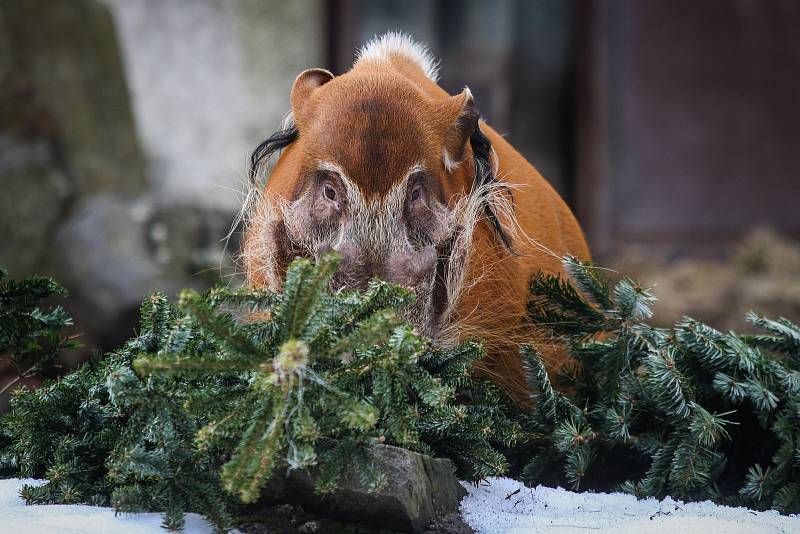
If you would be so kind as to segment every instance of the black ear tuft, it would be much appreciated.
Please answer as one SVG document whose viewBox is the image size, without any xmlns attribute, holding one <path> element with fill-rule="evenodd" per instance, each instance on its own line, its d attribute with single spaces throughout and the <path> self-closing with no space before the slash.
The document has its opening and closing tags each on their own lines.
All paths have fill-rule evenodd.
<svg viewBox="0 0 800 534">
<path fill-rule="evenodd" d="M 498 182 L 491 159 L 492 146 L 491 142 L 481 130 L 479 124 L 476 125 L 470 136 L 470 144 L 472 149 L 475 168 L 475 175 L 473 189 L 486 184 Z M 484 204 L 484 212 L 498 237 L 500 238 L 506 248 L 515 255 L 510 238 L 500 222 L 498 217 L 487 198 Z M 511 194 L 511 190 L 507 193 Z"/>
<path fill-rule="evenodd" d="M 257 186 L 257 172 L 259 167 L 270 159 L 272 155 L 294 142 L 299 137 L 299 131 L 295 123 L 291 122 L 286 128 L 280 130 L 258 145 L 251 155 L 249 177 L 251 186 Z"/>
</svg>

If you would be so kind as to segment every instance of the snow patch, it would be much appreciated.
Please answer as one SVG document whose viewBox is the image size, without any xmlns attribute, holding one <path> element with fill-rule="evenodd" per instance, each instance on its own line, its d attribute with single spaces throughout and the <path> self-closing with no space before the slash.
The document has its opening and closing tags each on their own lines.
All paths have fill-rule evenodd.
<svg viewBox="0 0 800 534">
<path fill-rule="evenodd" d="M 46 482 L 29 479 L 0 479 L 0 532 L 19 534 L 60 534 L 65 533 L 98 534 L 164 534 L 168 532 L 160 526 L 162 519 L 161 514 L 153 513 L 127 514 L 116 514 L 112 508 L 97 507 L 82 505 L 44 505 L 26 506 L 18 494 L 24 484 L 40 485 Z M 209 534 L 214 530 L 202 517 L 196 514 L 187 514 L 184 534 Z"/>
<path fill-rule="evenodd" d="M 461 510 L 465 521 L 479 533 L 484 534 L 573 534 L 590 532 L 624 534 L 671 534 L 695 532 L 706 534 L 762 534 L 800 532 L 800 517 L 779 515 L 776 511 L 756 512 L 748 509 L 720 506 L 710 502 L 686 503 L 668 498 L 661 501 L 654 499 L 639 500 L 630 494 L 577 493 L 559 488 L 537 487 L 528 489 L 520 482 L 505 478 L 491 478 L 477 487 L 462 482 L 469 494 L 461 501 Z"/>
<path fill-rule="evenodd" d="M 661 501 L 655 499 L 639 500 L 628 494 L 576 493 L 559 488 L 536 487 L 528 488 L 515 480 L 492 478 L 477 487 L 462 482 L 468 493 L 460 505 L 465 521 L 480 534 L 584 534 L 588 532 L 624 534 L 671 534 L 701 532 L 705 534 L 749 534 L 800 533 L 800 517 L 779 515 L 776 511 L 757 512 L 743 508 L 723 507 L 710 502 L 686 503 L 668 498 Z M 161 515 L 156 513 L 116 514 L 113 509 L 80 505 L 46 505 L 26 506 L 18 494 L 23 484 L 41 484 L 45 482 L 29 479 L 0 479 L 0 531 L 21 534 L 83 533 L 88 534 L 163 534 Z M 211 526 L 198 514 L 187 514 L 184 534 L 204 534 L 212 532 Z"/>
</svg>

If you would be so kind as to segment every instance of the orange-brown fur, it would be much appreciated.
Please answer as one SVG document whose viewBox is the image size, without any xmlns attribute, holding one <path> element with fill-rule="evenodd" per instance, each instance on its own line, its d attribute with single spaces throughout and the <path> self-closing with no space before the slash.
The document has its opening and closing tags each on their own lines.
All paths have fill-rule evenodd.
<svg viewBox="0 0 800 534">
<path fill-rule="evenodd" d="M 430 78 L 412 58 L 394 53 L 386 60 L 360 60 L 351 70 L 318 87 L 297 87 L 292 92 L 292 106 L 301 136 L 283 151 L 272 171 L 261 202 L 289 202 L 303 186 L 299 178 L 308 162 L 316 159 L 335 160 L 351 174 L 367 196 L 379 197 L 387 192 L 393 178 L 418 161 L 434 171 L 440 197 L 450 207 L 471 190 L 475 174 L 469 144 L 459 165 L 449 173 L 442 162 L 441 151 L 429 147 L 447 147 L 468 93 L 450 96 Z M 484 340 L 488 356 L 477 369 L 497 382 L 522 402 L 527 394 L 518 347 L 521 342 L 535 341 L 551 371 L 564 363 L 564 355 L 524 319 L 530 278 L 540 272 L 551 274 L 562 273 L 560 258 L 567 253 L 589 260 L 589 251 L 581 229 L 571 211 L 549 183 L 507 141 L 482 121 L 480 127 L 490 140 L 496 154 L 498 179 L 508 186 L 513 199 L 513 217 L 501 216 L 501 220 L 512 237 L 513 253 L 507 249 L 486 220 L 479 221 L 473 234 L 464 287 L 453 315 L 439 338 L 442 343 L 472 337 Z M 250 284 L 257 287 L 269 285 L 263 274 L 263 258 L 247 252 L 244 256 Z M 380 153 L 365 153 L 353 132 L 361 132 L 374 140 L 377 135 L 386 146 Z M 374 124 L 363 110 L 379 106 L 389 120 Z M 246 232 L 245 248 L 267 230 L 255 223 Z M 280 261 L 283 269 L 288 258 Z"/>
</svg>

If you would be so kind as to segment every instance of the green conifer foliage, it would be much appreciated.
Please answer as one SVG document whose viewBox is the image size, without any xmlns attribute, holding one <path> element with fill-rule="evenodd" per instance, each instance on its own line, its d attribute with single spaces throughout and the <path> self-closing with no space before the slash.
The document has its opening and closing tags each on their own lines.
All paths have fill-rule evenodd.
<svg viewBox="0 0 800 534">
<path fill-rule="evenodd" d="M 44 277 L 31 277 L 19 282 L 8 279 L 6 271 L 0 267 L 0 359 L 9 361 L 16 371 L 17 376 L 8 383 L 0 385 L 0 394 L 10 390 L 20 379 L 36 375 L 48 375 L 52 373 L 56 364 L 55 360 L 60 351 L 76 346 L 74 339 L 64 334 L 64 329 L 72 325 L 72 320 L 59 305 L 46 311 L 40 309 L 43 300 L 56 296 L 66 296 L 66 290 L 51 279 Z"/>
<path fill-rule="evenodd" d="M 0 421 L 0 475 L 36 478 L 46 478 L 49 482 L 43 486 L 25 486 L 22 497 L 30 504 L 85 503 L 99 505 L 109 505 L 110 486 L 105 480 L 105 460 L 119 436 L 121 425 L 117 412 L 109 402 L 107 393 L 102 385 L 101 371 L 87 364 L 78 371 L 34 391 L 18 388 L 12 395 L 12 411 Z"/>
<path fill-rule="evenodd" d="M 233 394 L 230 388 L 195 389 L 188 403 L 214 415 L 196 434 L 199 448 L 232 448 L 231 458 L 222 466 L 221 477 L 225 489 L 246 503 L 258 499 L 262 486 L 277 467 L 305 468 L 315 466 L 319 472 L 318 491 L 331 491 L 346 465 L 363 457 L 359 452 L 370 443 L 390 443 L 422 452 L 459 457 L 462 476 L 474 480 L 506 471 L 506 459 L 492 444 L 508 445 L 514 441 L 517 429 L 501 409 L 501 394 L 490 385 L 471 379 L 471 364 L 483 354 L 480 346 L 469 343 L 450 351 L 438 351 L 397 318 L 395 310 L 411 303 L 414 296 L 407 290 L 375 280 L 364 293 L 330 293 L 329 281 L 339 262 L 335 256 L 326 256 L 316 265 L 307 260 L 297 260 L 289 270 L 282 295 L 234 294 L 217 289 L 205 297 L 187 291 L 182 294 L 178 306 L 186 313 L 184 326 L 214 341 L 217 348 L 194 355 L 180 346 L 137 358 L 132 367 L 145 376 L 201 377 L 207 379 L 240 373 L 246 386 Z M 233 304 L 255 316 L 270 316 L 267 323 L 244 323 L 222 309 Z M 366 484 L 376 489 L 382 485 L 381 476 L 372 465 L 362 465 Z"/>
<path fill-rule="evenodd" d="M 747 318 L 767 333 L 750 337 L 721 332 L 687 317 L 669 330 L 647 325 L 655 298 L 650 291 L 625 278 L 611 289 L 596 267 L 567 256 L 563 262 L 570 281 L 541 275 L 532 281 L 529 311 L 532 320 L 549 326 L 553 336 L 567 347 L 573 364 L 551 382 L 538 353 L 531 347 L 522 348 L 535 407 L 524 423 L 532 456 L 522 475 L 529 482 L 568 482 L 575 488 L 609 489 L 617 481 L 624 490 L 643 496 L 707 499 L 759 508 L 772 507 L 787 513 L 800 512 L 800 456 L 797 452 L 800 441 L 800 328 L 786 319 L 770 320 L 752 313 Z"/>
<path fill-rule="evenodd" d="M 201 512 L 220 529 L 233 525 L 241 503 L 258 501 L 268 479 L 291 469 L 313 469 L 320 492 L 333 491 L 346 467 L 357 465 L 367 486 L 380 489 L 383 475 L 369 463 L 368 448 L 372 443 L 387 443 L 454 460 L 461 477 L 473 481 L 507 472 L 506 451 L 525 466 L 520 475 L 530 483 L 567 483 L 577 489 L 622 489 L 643 496 L 701 499 L 792 512 L 800 512 L 800 328 L 786 319 L 773 320 L 751 313 L 748 319 L 765 333 L 747 336 L 721 332 L 687 317 L 669 330 L 648 325 L 655 296 L 626 278 L 612 288 L 593 266 L 565 257 L 568 280 L 540 275 L 531 282 L 530 318 L 547 326 L 572 357 L 572 365 L 554 377 L 549 376 L 535 347 L 522 347 L 534 408 L 522 414 L 493 386 L 472 376 L 472 366 L 484 353 L 478 341 L 440 350 L 399 319 L 397 312 L 414 300 L 406 289 L 374 280 L 364 292 L 331 291 L 329 282 L 339 260 L 329 255 L 316 263 L 299 259 L 290 267 L 282 294 L 214 289 L 202 294 L 184 291 L 175 304 L 155 293 L 142 304 L 139 334 L 120 349 L 36 391 L 14 391 L 11 412 L 0 421 L 0 475 L 46 478 L 47 484 L 22 490 L 27 502 L 111 504 L 120 511 L 162 511 L 166 528 L 181 528 L 185 511 Z M 67 320 L 64 314 L 35 312 L 38 298 L 57 287 L 39 279 L 0 285 L 4 347 L 35 347 L 34 365 L 52 359 L 66 340 L 59 332 Z"/>
<path fill-rule="evenodd" d="M 100 361 L 36 391 L 15 391 L 12 413 L 0 422 L 0 460 L 10 473 L 49 479 L 45 486 L 24 488 L 28 502 L 67 502 L 110 503 L 120 511 L 162 510 L 165 528 L 181 528 L 185 511 L 201 512 L 219 528 L 229 528 L 240 502 L 258 501 L 268 478 L 287 469 L 314 468 L 319 492 L 332 491 L 345 468 L 357 464 L 367 486 L 379 489 L 383 475 L 369 463 L 366 446 L 382 442 L 454 459 L 461 477 L 474 481 L 506 472 L 507 462 L 500 449 L 514 443 L 520 427 L 508 417 L 505 397 L 493 386 L 472 377 L 472 363 L 484 355 L 480 344 L 470 342 L 448 350 L 437 349 L 397 318 L 396 311 L 414 301 L 410 291 L 374 280 L 364 292 L 331 292 L 329 281 L 339 261 L 330 255 L 315 263 L 299 259 L 289 268 L 283 294 L 213 289 L 203 295 L 185 290 L 174 305 L 158 293 L 143 302 L 139 335 Z"/>
</svg>

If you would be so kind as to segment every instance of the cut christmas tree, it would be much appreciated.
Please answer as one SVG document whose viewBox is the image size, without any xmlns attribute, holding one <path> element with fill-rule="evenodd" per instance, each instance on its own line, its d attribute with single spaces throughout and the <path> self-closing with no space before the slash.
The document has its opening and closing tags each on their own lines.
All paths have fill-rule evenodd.
<svg viewBox="0 0 800 534">
<path fill-rule="evenodd" d="M 596 267 L 565 257 L 564 266 L 570 280 L 540 276 L 531 282 L 530 319 L 548 327 L 555 339 L 567 346 L 573 364 L 557 377 L 548 377 L 537 351 L 531 347 L 522 348 L 536 408 L 524 419 L 529 442 L 524 448 L 532 455 L 521 476 L 528 482 L 568 482 L 573 488 L 610 489 L 616 486 L 640 496 L 672 497 L 689 500 L 711 500 L 727 504 L 776 509 L 786 513 L 800 512 L 800 454 L 800 328 L 786 319 L 771 320 L 751 312 L 748 320 L 766 333 L 758 335 L 723 333 L 687 317 L 668 330 L 647 325 L 655 298 L 650 291 L 625 278 L 611 289 Z"/>
<path fill-rule="evenodd" d="M 478 339 L 449 349 L 437 348 L 397 318 L 415 297 L 405 289 L 374 280 L 364 292 L 332 291 L 329 285 L 338 260 L 328 255 L 316 263 L 299 259 L 291 265 L 282 294 L 215 288 L 203 294 L 185 291 L 174 304 L 158 293 L 142 303 L 140 333 L 119 349 L 38 390 L 16 389 L 11 412 L 0 421 L 0 471 L 2 475 L 46 479 L 45 485 L 24 487 L 23 496 L 30 503 L 83 503 L 114 506 L 119 512 L 162 511 L 166 528 L 181 528 L 186 511 L 200 512 L 221 530 L 236 524 L 246 504 L 263 502 L 287 473 L 310 473 L 315 492 L 328 495 L 355 479 L 364 491 L 385 491 L 390 469 L 369 452 L 379 443 L 452 460 L 460 478 L 473 482 L 507 473 L 530 484 L 567 484 L 577 490 L 624 490 L 637 495 L 713 501 L 792 513 L 800 507 L 797 452 L 800 427 L 800 328 L 788 320 L 748 316 L 764 335 L 726 334 L 687 318 L 670 330 L 648 326 L 654 295 L 628 279 L 610 287 L 596 267 L 565 257 L 566 278 L 539 276 L 531 284 L 530 320 L 545 326 L 570 355 L 572 364 L 550 377 L 534 346 L 520 348 L 528 369 L 532 406 L 522 411 L 494 386 L 473 376 L 472 365 L 484 355 Z M 32 315 L 39 285 L 24 283 L 8 286 L 23 296 L 6 306 L 6 316 Z M 17 346 L 28 346 L 41 336 L 39 328 L 9 327 Z"/>
<path fill-rule="evenodd" d="M 17 390 L 11 413 L 2 420 L 4 446 L 0 461 L 8 474 L 48 479 L 48 485 L 25 488 L 24 497 L 30 503 L 110 503 L 119 511 L 163 510 L 166 528 L 181 528 L 184 511 L 199 511 L 220 528 L 229 527 L 239 504 L 257 501 L 266 482 L 279 470 L 315 468 L 317 492 L 333 492 L 343 473 L 355 464 L 365 486 L 379 491 L 385 475 L 370 462 L 369 445 L 384 443 L 454 460 L 461 478 L 475 481 L 507 472 L 507 460 L 498 448 L 513 445 L 519 428 L 506 413 L 503 396 L 492 384 L 472 378 L 472 363 L 483 354 L 480 344 L 468 343 L 446 350 L 437 349 L 396 318 L 395 310 L 411 303 L 414 296 L 407 290 L 376 281 L 364 292 L 331 292 L 328 284 L 339 260 L 330 255 L 316 264 L 300 259 L 291 266 L 283 293 L 233 292 L 217 288 L 202 295 L 185 291 L 175 306 L 162 295 L 153 295 L 142 305 L 140 334 L 117 352 L 37 391 Z"/>
</svg>

